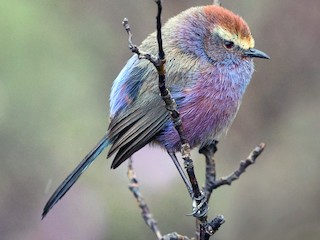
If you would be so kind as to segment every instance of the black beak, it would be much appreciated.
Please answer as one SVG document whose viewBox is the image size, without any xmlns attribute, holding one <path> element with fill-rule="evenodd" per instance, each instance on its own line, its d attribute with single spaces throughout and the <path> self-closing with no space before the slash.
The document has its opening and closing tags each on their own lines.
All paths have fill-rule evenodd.
<svg viewBox="0 0 320 240">
<path fill-rule="evenodd" d="M 250 48 L 250 49 L 244 51 L 244 56 L 253 58 L 254 57 L 259 58 L 270 59 L 270 57 L 265 53 L 259 50 L 254 48 Z"/>
</svg>

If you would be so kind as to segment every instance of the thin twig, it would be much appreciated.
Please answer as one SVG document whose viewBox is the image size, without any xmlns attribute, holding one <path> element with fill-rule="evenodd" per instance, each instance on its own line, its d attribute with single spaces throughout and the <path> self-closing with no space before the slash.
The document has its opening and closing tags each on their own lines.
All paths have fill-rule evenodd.
<svg viewBox="0 0 320 240">
<path fill-rule="evenodd" d="M 205 155 L 206 161 L 206 182 L 203 190 L 205 193 L 207 198 L 207 202 L 209 202 L 211 195 L 213 190 L 221 186 L 226 185 L 230 185 L 233 181 L 238 179 L 245 171 L 248 166 L 253 165 L 260 154 L 261 154 L 265 147 L 265 143 L 260 143 L 249 155 L 247 159 L 240 162 L 240 167 L 235 171 L 231 174 L 225 177 L 219 178 L 221 179 L 216 180 L 216 171 L 215 164 L 214 155 L 217 150 L 216 146 L 218 142 L 211 143 L 213 144 L 205 146 L 198 151 Z M 202 222 L 197 221 L 197 234 L 196 232 L 197 239 L 204 240 L 208 240 L 219 228 L 225 221 L 224 217 L 221 215 L 219 215 L 209 223 L 206 224 Z"/>
<path fill-rule="evenodd" d="M 175 232 L 171 233 L 170 233 L 164 236 L 163 236 L 161 240 L 194 240 L 192 239 L 191 239 L 186 236 L 181 235 Z"/>
<path fill-rule="evenodd" d="M 181 235 L 175 232 L 167 234 L 163 236 L 162 235 L 157 225 L 156 221 L 153 217 L 148 206 L 143 197 L 140 191 L 139 184 L 138 180 L 135 173 L 133 169 L 132 158 L 128 158 L 128 170 L 127 175 L 130 182 L 130 183 L 128 187 L 137 201 L 139 206 L 141 210 L 141 214 L 145 222 L 148 226 L 155 234 L 158 240 L 193 240 L 191 239 L 190 239 L 186 236 Z"/>
<path fill-rule="evenodd" d="M 132 166 L 132 158 L 128 158 L 128 171 L 127 173 L 130 183 L 128 187 L 133 194 L 138 203 L 141 210 L 141 214 L 145 222 L 148 226 L 155 234 L 159 240 L 162 239 L 162 236 L 157 224 L 156 220 L 153 217 L 148 206 L 144 200 L 139 188 L 139 184 Z"/>
<path fill-rule="evenodd" d="M 260 143 L 249 155 L 246 160 L 242 160 L 238 169 L 229 175 L 221 178 L 216 181 L 214 185 L 212 190 L 217 188 L 223 185 L 231 185 L 233 181 L 237 180 L 245 171 L 247 167 L 255 163 L 257 158 L 263 151 L 265 147 L 265 145 L 264 143 Z"/>
<path fill-rule="evenodd" d="M 149 53 L 141 52 L 137 45 L 133 44 L 132 37 L 133 39 L 133 34 L 132 34 L 130 26 L 127 18 L 124 18 L 122 25 L 123 25 L 125 29 L 128 34 L 129 38 L 128 40 L 129 44 L 128 46 L 132 53 L 133 53 L 137 54 L 139 59 L 144 59 L 148 60 L 155 65 L 156 65 L 158 60 L 156 56 L 153 56 L 153 55 Z"/>
<path fill-rule="evenodd" d="M 221 6 L 221 4 L 220 0 L 213 0 L 213 5 L 216 5 Z"/>
<path fill-rule="evenodd" d="M 210 198 L 212 191 L 213 190 L 210 191 L 212 185 L 214 185 L 216 178 L 216 171 L 215 164 L 214 155 L 217 150 L 216 144 L 217 146 L 218 141 L 214 141 L 214 142 L 201 148 L 198 152 L 204 154 L 206 159 L 206 177 L 205 186 L 203 187 L 203 191 L 206 197 L 207 203 L 209 203 Z M 212 233 L 216 232 L 211 230 L 212 228 L 207 222 L 207 216 L 204 216 L 204 218 L 202 222 L 201 222 L 197 220 L 196 223 L 196 236 L 198 240 L 205 240 L 209 238 L 208 236 L 212 236 L 208 233 Z"/>
<path fill-rule="evenodd" d="M 214 157 L 215 152 L 216 154 L 218 141 L 215 141 L 210 144 L 203 147 L 199 150 L 199 153 L 204 154 L 206 159 L 206 176 L 205 185 L 203 189 L 204 192 L 207 198 L 207 202 L 209 202 L 211 195 L 214 184 L 215 186 L 216 178 L 216 165 Z"/>
</svg>

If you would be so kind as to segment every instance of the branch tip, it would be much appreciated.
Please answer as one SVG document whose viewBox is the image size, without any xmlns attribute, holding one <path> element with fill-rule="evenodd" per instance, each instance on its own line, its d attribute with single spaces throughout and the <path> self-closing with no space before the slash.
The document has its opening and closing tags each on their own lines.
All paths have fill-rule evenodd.
<svg viewBox="0 0 320 240">
<path fill-rule="evenodd" d="M 211 236 L 217 231 L 218 231 L 221 226 L 221 225 L 225 223 L 225 219 L 223 215 L 218 215 L 218 216 L 214 218 L 211 222 L 207 224 L 206 229 L 206 233 L 210 235 Z"/>
<path fill-rule="evenodd" d="M 221 1 L 219 0 L 213 0 L 213 5 L 216 5 L 221 6 Z"/>
</svg>

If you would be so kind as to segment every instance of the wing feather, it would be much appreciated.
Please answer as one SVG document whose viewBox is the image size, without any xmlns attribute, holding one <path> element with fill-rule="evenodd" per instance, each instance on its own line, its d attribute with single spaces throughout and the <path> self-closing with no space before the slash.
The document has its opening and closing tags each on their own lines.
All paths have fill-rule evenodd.
<svg viewBox="0 0 320 240">
<path fill-rule="evenodd" d="M 118 151 L 115 158 L 112 163 L 111 168 L 116 168 L 127 159 L 134 153 L 139 150 L 147 144 L 151 142 L 154 136 L 159 132 L 160 132 L 164 125 L 165 121 L 167 121 L 169 117 L 164 115 L 164 116 L 159 119 L 155 122 L 148 128 L 147 128 L 132 140 L 126 144 L 121 146 Z"/>
<path fill-rule="evenodd" d="M 119 149 L 131 141 L 135 138 L 136 138 L 146 129 L 150 128 L 150 127 L 155 119 L 152 118 L 152 116 L 147 116 L 151 114 L 149 114 L 143 117 L 141 115 L 141 118 L 133 124 L 127 132 L 125 132 L 114 141 L 112 146 L 110 150 L 109 149 L 109 154 L 112 155 L 116 149 Z"/>
<path fill-rule="evenodd" d="M 137 151 L 153 140 L 155 136 L 165 125 L 169 117 L 168 113 L 160 97 L 152 99 L 152 101 L 142 108 L 139 108 L 133 111 L 131 111 L 132 113 L 118 119 L 113 119 L 116 123 L 111 123 L 109 130 L 109 136 L 113 141 L 111 149 L 109 150 L 108 157 L 117 152 L 116 156 L 113 162 L 111 167 L 115 168 Z"/>
</svg>

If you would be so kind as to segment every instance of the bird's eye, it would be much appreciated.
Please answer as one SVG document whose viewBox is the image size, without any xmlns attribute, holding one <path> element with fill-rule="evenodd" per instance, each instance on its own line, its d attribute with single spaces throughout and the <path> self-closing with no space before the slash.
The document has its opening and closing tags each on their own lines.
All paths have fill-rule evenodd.
<svg viewBox="0 0 320 240">
<path fill-rule="evenodd" d="M 224 43 L 223 43 L 226 49 L 231 49 L 235 46 L 234 42 L 226 40 L 224 40 Z"/>
</svg>

